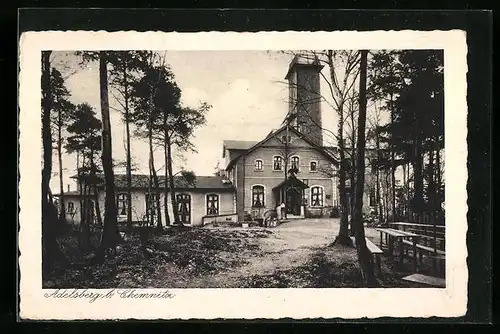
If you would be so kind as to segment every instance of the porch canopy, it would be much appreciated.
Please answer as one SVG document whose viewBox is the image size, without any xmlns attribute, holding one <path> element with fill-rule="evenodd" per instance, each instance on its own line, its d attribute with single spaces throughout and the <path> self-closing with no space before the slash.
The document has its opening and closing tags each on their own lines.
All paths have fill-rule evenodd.
<svg viewBox="0 0 500 334">
<path fill-rule="evenodd" d="M 280 183 L 272 189 L 278 206 L 280 204 L 279 203 L 283 202 L 284 193 L 288 192 L 288 190 L 294 189 L 300 196 L 301 198 L 302 192 L 303 190 L 308 188 L 310 187 L 303 182 L 295 177 L 296 176 L 291 175 L 285 180 Z"/>
</svg>

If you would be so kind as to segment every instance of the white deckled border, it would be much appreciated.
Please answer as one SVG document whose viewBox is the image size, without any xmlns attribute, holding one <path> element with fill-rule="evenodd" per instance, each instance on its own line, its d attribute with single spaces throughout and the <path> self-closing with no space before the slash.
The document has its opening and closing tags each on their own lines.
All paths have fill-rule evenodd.
<svg viewBox="0 0 500 334">
<path fill-rule="evenodd" d="M 20 316 L 24 319 L 161 319 L 268 318 L 351 318 L 391 316 L 396 317 L 462 316 L 466 313 L 468 275 L 466 259 L 467 169 L 467 108 L 466 97 L 467 49 L 465 32 L 456 30 L 446 31 L 303 32 L 262 32 L 256 33 L 212 32 L 190 33 L 75 31 L 28 32 L 21 35 L 20 48 L 19 128 L 20 132 L 20 182 L 19 186 L 20 224 L 19 246 L 21 251 L 19 262 L 21 272 L 20 283 Z M 134 50 L 295 50 L 330 49 L 444 49 L 445 59 L 445 167 L 447 220 L 446 241 L 447 256 L 446 277 L 447 289 L 170 289 L 176 296 L 171 299 L 150 299 L 144 300 L 115 298 L 98 300 L 92 304 L 86 300 L 45 298 L 41 285 L 41 212 L 40 204 L 41 178 L 41 59 L 41 50 Z"/>
</svg>

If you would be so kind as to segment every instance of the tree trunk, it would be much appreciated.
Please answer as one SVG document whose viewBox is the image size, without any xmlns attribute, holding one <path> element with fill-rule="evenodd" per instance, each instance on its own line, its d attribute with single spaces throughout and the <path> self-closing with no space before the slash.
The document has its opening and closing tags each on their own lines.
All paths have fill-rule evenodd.
<svg viewBox="0 0 500 334">
<path fill-rule="evenodd" d="M 362 222 L 362 213 L 364 188 L 365 168 L 364 164 L 365 158 L 365 136 L 366 114 L 366 84 L 367 62 L 367 50 L 361 50 L 360 77 L 359 104 L 358 129 L 356 172 L 356 181 L 355 191 L 356 195 L 353 225 L 355 232 L 355 237 L 359 263 L 360 265 L 365 286 L 369 287 L 373 287 L 377 286 L 377 281 L 374 273 L 372 256 L 366 245 L 364 226 Z"/>
<path fill-rule="evenodd" d="M 95 203 L 95 209 L 97 224 L 102 227 L 103 224 L 101 214 L 99 202 L 99 198 L 98 191 L 96 184 L 94 183 L 92 186 L 92 190 L 93 196 Z M 95 183 L 96 181 L 96 175 L 95 170 L 96 172 L 96 167 L 94 161 L 94 152 L 92 151 L 90 159 L 91 169 L 92 173 L 91 178 Z"/>
<path fill-rule="evenodd" d="M 422 164 L 421 141 L 418 132 L 419 127 L 417 118 L 415 122 L 415 126 L 416 132 L 414 146 L 415 153 L 414 168 L 414 211 L 417 215 L 417 220 L 420 224 L 422 221 L 422 215 L 423 193 L 423 181 Z"/>
<path fill-rule="evenodd" d="M 339 186 L 340 208 L 340 215 L 339 232 L 333 244 L 338 244 L 352 246 L 352 242 L 349 236 L 348 205 L 348 200 L 345 183 L 346 183 L 346 167 L 345 148 L 343 136 L 343 125 L 344 121 L 343 104 L 343 100 L 341 100 L 338 112 L 339 119 L 338 124 L 338 140 L 340 164 L 339 169 Z M 334 81 L 335 76 L 332 52 L 328 51 L 328 59 L 330 74 L 330 78 Z"/>
<path fill-rule="evenodd" d="M 174 218 L 174 223 L 177 223 L 182 224 L 182 222 L 179 222 L 179 216 L 178 209 L 176 203 L 176 195 L 175 188 L 173 171 L 172 164 L 172 160 L 171 143 L 169 137 L 167 133 L 167 159 L 168 177 L 170 192 L 171 201 Z"/>
<path fill-rule="evenodd" d="M 100 207 L 99 200 L 99 195 L 97 187 L 94 186 L 93 189 L 93 193 L 95 202 L 96 216 L 98 225 L 102 228 L 103 224 Z"/>
<path fill-rule="evenodd" d="M 52 97 L 50 59 L 51 51 L 42 51 L 42 104 L 43 108 L 42 119 L 43 164 L 42 171 L 42 182 L 41 186 L 42 190 L 41 198 L 42 218 L 42 251 L 43 257 L 42 265 L 44 277 L 55 261 L 66 263 L 67 261 L 57 242 L 55 226 L 58 216 L 57 211 L 50 199 L 50 182 L 52 167 L 52 138 L 50 122 L 50 115 L 52 107 Z"/>
<path fill-rule="evenodd" d="M 377 207 L 377 211 L 379 222 L 379 224 L 382 220 L 382 206 L 381 202 L 380 185 L 380 170 L 379 166 L 380 160 L 380 136 L 377 128 L 376 139 L 377 161 L 377 163 L 375 167 L 376 175 L 376 195 Z"/>
<path fill-rule="evenodd" d="M 130 125 L 128 99 L 129 99 L 128 92 L 128 85 L 127 74 L 126 61 L 124 61 L 124 66 L 123 71 L 124 79 L 123 83 L 124 87 L 124 102 L 126 137 L 126 170 L 127 192 L 127 227 L 130 232 L 132 229 L 132 197 L 131 193 L 132 183 L 131 160 L 131 144 Z"/>
<path fill-rule="evenodd" d="M 168 179 L 169 181 L 168 174 L 168 169 L 167 165 L 169 160 L 168 158 L 167 137 L 168 133 L 167 128 L 167 116 L 165 113 L 164 118 L 164 127 L 165 135 L 163 145 L 164 145 L 163 150 L 164 148 L 164 162 L 165 166 L 164 177 L 164 207 L 165 225 L 168 226 L 170 225 L 170 220 L 168 206 L 168 191 L 169 187 L 167 185 Z"/>
<path fill-rule="evenodd" d="M 106 55 L 104 51 L 100 51 L 99 62 L 100 84 L 101 115 L 102 117 L 102 165 L 104 174 L 105 194 L 105 204 L 104 223 L 98 257 L 103 259 L 105 251 L 110 249 L 114 249 L 119 241 L 119 236 L 117 222 L 117 211 L 115 195 L 115 189 L 113 165 L 112 152 L 112 140 L 110 118 L 109 110 L 108 89 L 107 66 Z"/>
<path fill-rule="evenodd" d="M 407 167 L 405 162 L 403 165 L 402 163 L 403 175 L 403 184 L 404 186 L 403 191 L 406 192 L 407 186 L 407 180 L 406 176 L 407 170 L 406 172 Z M 404 194 L 405 201 L 404 201 L 402 217 L 407 217 L 408 207 L 407 202 L 408 204 L 408 199 L 406 196 L 406 194 Z"/>
<path fill-rule="evenodd" d="M 156 228 L 159 230 L 163 229 L 161 213 L 161 209 L 159 193 L 159 183 L 158 176 L 155 169 L 154 164 L 154 157 L 152 161 L 153 173 L 153 179 L 156 197 L 155 198 L 156 215 L 157 217 L 157 224 Z"/>
<path fill-rule="evenodd" d="M 395 175 L 396 166 L 395 159 L 395 154 L 394 141 L 391 137 L 391 198 L 392 222 L 396 221 L 396 205 L 395 186 L 396 188 L 395 182 L 396 184 Z M 390 99 L 391 107 L 390 116 L 391 120 L 391 124 L 394 124 L 394 113 L 393 98 L 392 93 Z"/>
<path fill-rule="evenodd" d="M 62 112 L 60 109 L 58 112 L 58 136 L 57 149 L 59 169 L 59 175 L 60 193 L 59 200 L 60 210 L 60 214 L 59 219 L 61 223 L 66 223 L 66 215 L 64 193 L 63 173 L 62 158 L 62 125 L 63 127 L 62 120 Z"/>
<path fill-rule="evenodd" d="M 350 177 L 351 189 L 354 189 L 355 182 L 356 182 L 355 178 L 355 174 L 354 172 L 356 164 L 356 143 L 355 132 L 354 111 L 352 106 L 349 114 L 351 123 L 351 132 L 352 130 L 351 139 L 351 160 Z M 354 211 L 355 194 L 351 190 L 350 201 L 350 215 L 351 219 L 350 226 L 350 236 L 354 236 L 354 230 L 352 226 L 352 222 Z"/>
</svg>

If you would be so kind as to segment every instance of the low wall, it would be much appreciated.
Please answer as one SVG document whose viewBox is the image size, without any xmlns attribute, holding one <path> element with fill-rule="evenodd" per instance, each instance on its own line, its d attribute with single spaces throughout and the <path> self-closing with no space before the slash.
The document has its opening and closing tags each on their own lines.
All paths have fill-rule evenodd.
<svg viewBox="0 0 500 334">
<path fill-rule="evenodd" d="M 304 212 L 305 218 L 321 218 L 330 217 L 330 214 L 333 208 L 334 207 L 328 206 L 326 207 L 322 207 L 318 208 L 312 207 L 305 207 L 305 211 Z"/>
<path fill-rule="evenodd" d="M 227 214 L 212 216 L 206 216 L 202 217 L 202 226 L 213 223 L 235 223 L 238 221 L 238 217 L 237 213 L 230 213 L 232 214 Z"/>
</svg>

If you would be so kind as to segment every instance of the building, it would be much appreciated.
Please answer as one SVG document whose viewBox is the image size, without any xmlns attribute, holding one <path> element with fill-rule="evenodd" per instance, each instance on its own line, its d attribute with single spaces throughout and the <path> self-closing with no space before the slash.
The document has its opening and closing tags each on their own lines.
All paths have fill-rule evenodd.
<svg viewBox="0 0 500 334">
<path fill-rule="evenodd" d="M 246 214 L 261 220 L 270 211 L 276 210 L 280 213 L 283 204 L 287 218 L 325 217 L 329 216 L 334 206 L 338 206 L 338 192 L 336 178 L 338 163 L 334 149 L 323 146 L 322 126 L 321 121 L 320 74 L 322 67 L 317 61 L 307 62 L 296 56 L 291 62 L 285 78 L 289 83 L 289 109 L 281 128 L 272 131 L 264 138 L 259 141 L 244 141 L 224 140 L 222 153 L 225 164 L 222 171 L 236 188 L 236 211 L 239 220 L 243 220 Z"/>
<path fill-rule="evenodd" d="M 176 188 L 176 199 L 179 215 L 178 220 L 187 225 L 204 225 L 210 220 L 236 221 L 235 206 L 235 188 L 225 178 L 216 176 L 198 176 L 193 183 L 189 183 L 179 176 L 175 176 L 174 181 Z M 159 189 L 149 189 L 149 175 L 132 175 L 131 201 L 132 213 L 132 220 L 134 224 L 147 222 L 156 223 L 159 210 L 162 222 L 165 225 L 164 205 L 165 201 L 164 192 L 165 178 L 159 175 Z M 81 195 L 79 190 L 65 193 L 66 220 L 71 223 L 80 223 L 84 207 L 86 208 L 87 220 L 93 223 L 97 223 L 97 215 L 104 217 L 103 207 L 104 208 L 105 193 L 101 175 L 100 182 L 96 185 L 97 199 L 92 189 L 90 195 Z M 115 188 L 118 213 L 118 223 L 125 223 L 127 219 L 127 188 L 126 175 L 115 174 Z M 167 198 L 167 204 L 170 221 L 174 221 L 170 192 Z M 78 178 L 74 177 L 77 183 L 77 189 L 83 189 L 79 183 Z M 158 198 L 160 206 L 158 211 L 156 198 Z"/>
<path fill-rule="evenodd" d="M 198 176 L 194 184 L 188 184 L 176 176 L 176 198 L 179 214 L 178 220 L 188 225 L 202 225 L 215 221 L 244 221 L 250 219 L 261 220 L 271 213 L 285 214 L 287 219 L 317 217 L 328 217 L 339 204 L 337 173 L 339 162 L 336 148 L 323 146 L 320 88 L 320 72 L 322 68 L 318 61 L 306 61 L 296 56 L 291 62 L 285 78 L 289 83 L 289 110 L 280 128 L 273 130 L 264 138 L 259 138 L 255 141 L 223 140 L 222 155 L 224 163 L 217 176 Z M 160 189 L 148 189 L 148 175 L 134 175 L 132 179 L 132 222 L 155 221 L 159 211 L 165 223 L 163 207 L 157 210 L 155 196 L 159 196 L 160 207 L 164 205 L 164 179 L 160 176 Z M 118 219 L 121 223 L 127 220 L 126 181 L 125 175 L 116 175 L 115 179 L 117 196 Z M 78 191 L 65 193 L 68 221 L 79 222 L 81 213 L 80 208 L 84 198 Z M 100 183 L 97 196 L 87 196 L 90 218 L 95 220 L 99 208 L 104 208 L 104 191 Z M 366 195 L 364 207 L 369 210 L 368 204 L 373 206 L 373 196 Z M 174 221 L 170 198 L 167 202 L 170 221 Z"/>
</svg>

